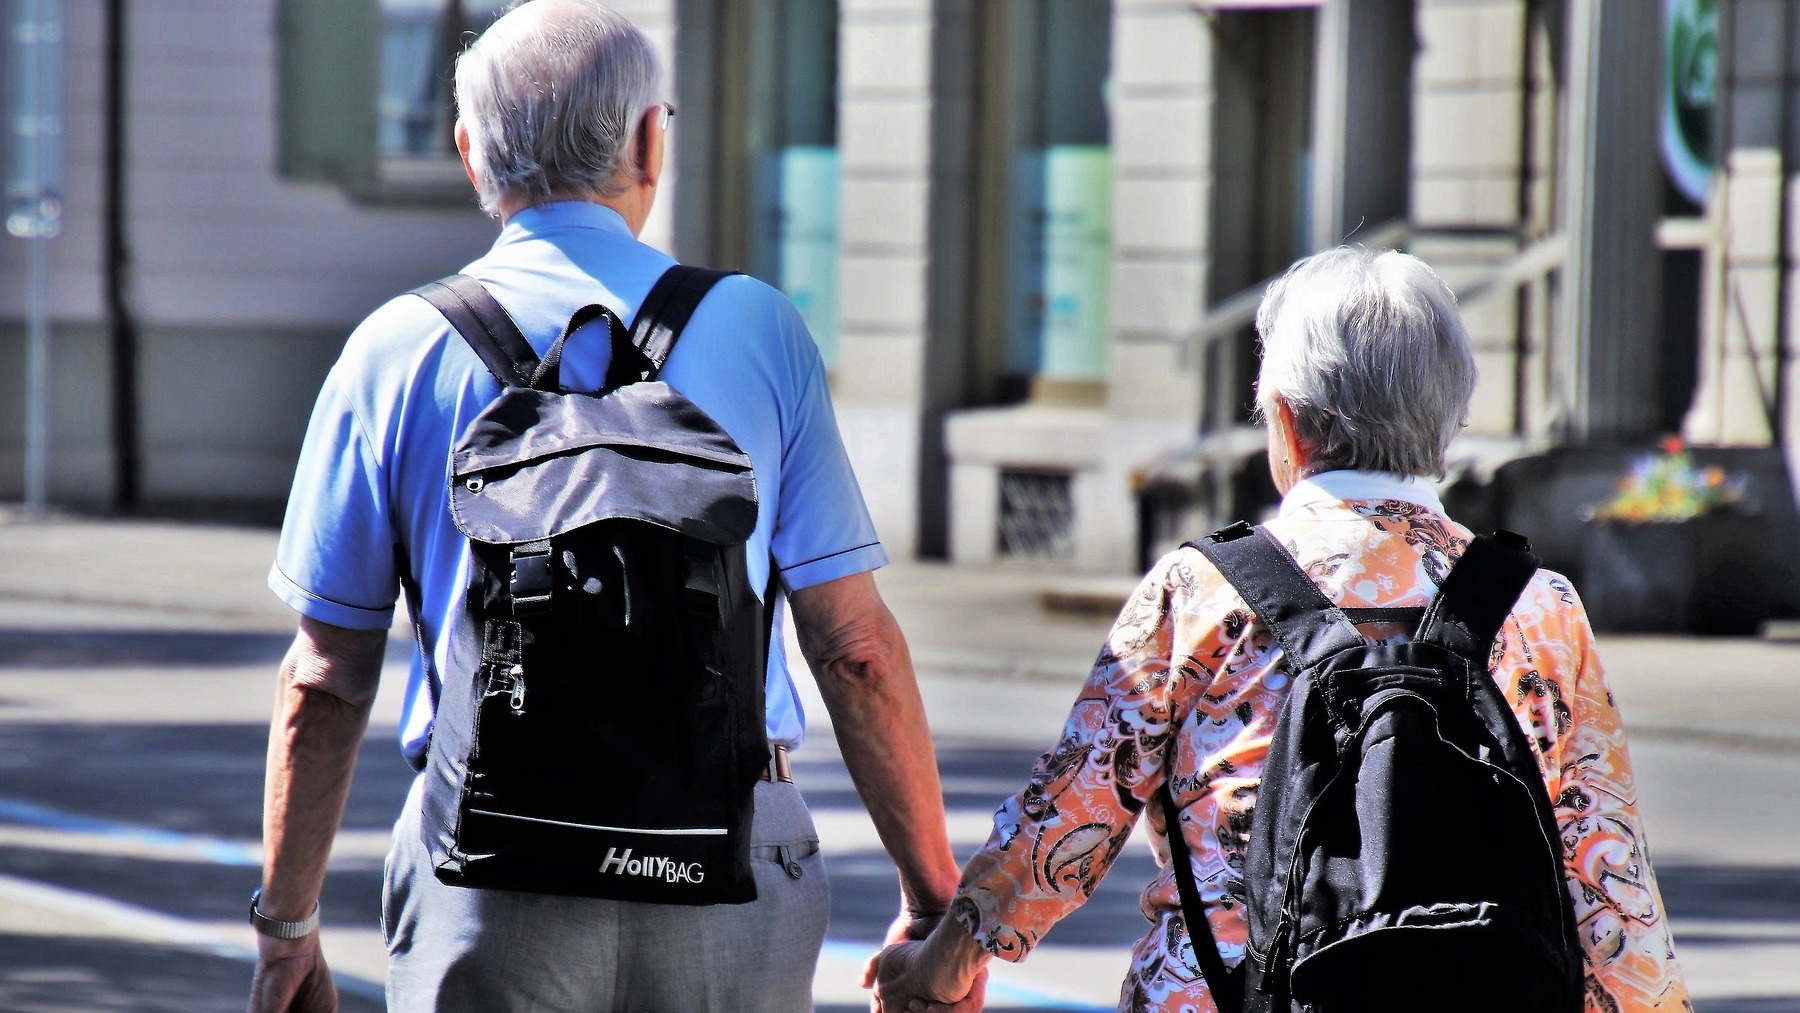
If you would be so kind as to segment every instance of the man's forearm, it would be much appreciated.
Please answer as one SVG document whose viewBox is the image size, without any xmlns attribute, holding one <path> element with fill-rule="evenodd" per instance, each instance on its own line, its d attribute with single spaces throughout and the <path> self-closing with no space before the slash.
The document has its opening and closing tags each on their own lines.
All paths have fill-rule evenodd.
<svg viewBox="0 0 1800 1013">
<path fill-rule="evenodd" d="M 838 683 L 834 690 L 823 690 L 845 763 L 887 850 L 896 860 L 908 904 L 920 913 L 939 914 L 946 910 L 960 875 L 945 830 L 943 794 L 923 708 L 910 665 L 901 670 L 885 672 L 835 672 L 820 681 Z"/>
<path fill-rule="evenodd" d="M 883 843 L 898 868 L 907 905 L 921 914 L 938 914 L 946 910 L 960 876 L 945 829 L 942 789 L 925 713 L 903 635 L 875 591 L 872 576 L 863 574 L 835 581 L 825 589 L 807 588 L 795 596 L 795 612 L 803 647 L 821 689 L 848 770 Z"/>
<path fill-rule="evenodd" d="M 270 734 L 264 805 L 265 866 L 260 910 L 272 919 L 299 920 L 309 916 L 321 890 L 331 846 L 341 821 L 362 739 L 367 727 L 385 634 L 340 630 L 307 623 L 283 662 L 276 708 Z"/>
</svg>

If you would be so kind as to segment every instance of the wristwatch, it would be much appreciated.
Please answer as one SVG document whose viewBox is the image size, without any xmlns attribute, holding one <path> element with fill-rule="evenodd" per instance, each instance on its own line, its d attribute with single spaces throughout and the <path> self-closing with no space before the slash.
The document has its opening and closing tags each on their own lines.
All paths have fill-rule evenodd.
<svg viewBox="0 0 1800 1013">
<path fill-rule="evenodd" d="M 283 920 L 271 918 L 261 913 L 258 908 L 261 892 L 260 887 L 251 896 L 249 911 L 249 921 L 258 933 L 274 938 L 287 940 L 303 938 L 319 926 L 320 919 L 320 910 L 317 901 L 309 917 L 302 920 Z"/>
</svg>

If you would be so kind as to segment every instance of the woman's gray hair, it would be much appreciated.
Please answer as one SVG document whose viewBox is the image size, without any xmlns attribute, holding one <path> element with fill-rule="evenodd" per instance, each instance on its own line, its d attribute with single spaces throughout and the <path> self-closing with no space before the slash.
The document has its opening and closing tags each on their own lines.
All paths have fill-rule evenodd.
<svg viewBox="0 0 1800 1013">
<path fill-rule="evenodd" d="M 1269 287 L 1255 319 L 1263 353 L 1256 394 L 1258 410 L 1266 419 L 1274 415 L 1277 394 L 1292 407 L 1297 437 L 1310 451 L 1309 471 L 1348 469 L 1443 476 L 1448 445 L 1465 422 L 1478 375 L 1469 339 L 1451 291 L 1425 262 L 1400 252 L 1339 247 L 1299 261 Z"/>
<path fill-rule="evenodd" d="M 642 115 L 662 98 L 661 63 L 647 38 L 624 17 L 594 0 L 532 0 L 515 4 L 458 58 L 455 75 L 456 109 L 470 136 L 470 158 L 482 207 L 494 215 L 503 196 L 542 204 L 558 191 L 586 191 L 604 197 L 618 195 L 640 171 L 633 159 L 632 138 Z"/>
</svg>

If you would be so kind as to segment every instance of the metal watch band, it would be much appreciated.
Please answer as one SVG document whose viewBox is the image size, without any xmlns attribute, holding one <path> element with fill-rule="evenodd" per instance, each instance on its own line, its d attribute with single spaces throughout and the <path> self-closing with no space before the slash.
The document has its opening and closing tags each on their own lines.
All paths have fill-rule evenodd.
<svg viewBox="0 0 1800 1013">
<path fill-rule="evenodd" d="M 274 919 L 262 914 L 258 908 L 261 892 L 260 887 L 251 896 L 249 912 L 249 922 L 258 933 L 269 937 L 287 940 L 303 938 L 319 926 L 320 919 L 320 908 L 317 902 L 307 918 L 297 921 Z"/>
</svg>

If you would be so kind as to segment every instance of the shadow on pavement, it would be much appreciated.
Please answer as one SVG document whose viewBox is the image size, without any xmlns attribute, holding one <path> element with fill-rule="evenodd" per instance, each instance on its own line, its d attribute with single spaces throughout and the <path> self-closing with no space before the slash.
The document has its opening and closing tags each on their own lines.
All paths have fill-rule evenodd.
<svg viewBox="0 0 1800 1013">
<path fill-rule="evenodd" d="M 272 667 L 280 661 L 293 638 L 291 634 L 252 632 L 173 630 L 122 631 L 114 629 L 40 629 L 0 628 L 0 667 L 35 669 L 178 665 L 187 667 L 262 664 Z"/>
<path fill-rule="evenodd" d="M 293 632 L 277 633 L 246 631 L 188 630 L 53 629 L 0 627 L 0 668 L 37 669 L 123 667 L 141 668 L 161 666 L 201 667 L 267 665 L 271 675 L 294 639 Z M 389 662 L 410 660 L 413 648 L 410 638 L 390 637 L 386 654 Z"/>
<path fill-rule="evenodd" d="M 241 960 L 184 950 L 118 941 L 0 935 L 0 1009 L 22 1013 L 238 1013 L 243 1009 L 249 990 L 251 967 Z M 384 1006 L 352 995 L 339 994 L 342 1013 L 373 1013 Z"/>
<path fill-rule="evenodd" d="M 1691 918 L 1792 922 L 1795 936 L 1800 937 L 1800 867 L 1694 865 L 1690 864 L 1657 864 L 1656 875 L 1665 906 L 1674 919 Z M 1688 940 L 1687 934 L 1678 934 L 1678 944 Z"/>
<path fill-rule="evenodd" d="M 253 841 L 260 838 L 263 777 L 268 730 L 265 724 L 134 725 L 60 722 L 0 724 L 0 799 L 15 800 L 96 819 L 177 832 Z M 343 826 L 351 831 L 390 829 L 413 775 L 400 756 L 392 728 L 376 728 L 365 738 Z"/>
</svg>

